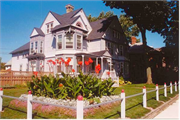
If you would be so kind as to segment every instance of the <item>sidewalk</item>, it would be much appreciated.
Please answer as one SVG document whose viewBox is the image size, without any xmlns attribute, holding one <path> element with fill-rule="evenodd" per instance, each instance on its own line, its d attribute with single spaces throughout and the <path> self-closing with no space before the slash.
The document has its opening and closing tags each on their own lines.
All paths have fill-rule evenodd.
<svg viewBox="0 0 180 120">
<path fill-rule="evenodd" d="M 174 119 L 178 119 L 179 117 L 179 100 L 180 99 L 176 100 L 176 102 L 171 105 L 159 114 L 153 119 L 161 119 L 165 118 L 168 119 L 169 118 Z"/>
</svg>

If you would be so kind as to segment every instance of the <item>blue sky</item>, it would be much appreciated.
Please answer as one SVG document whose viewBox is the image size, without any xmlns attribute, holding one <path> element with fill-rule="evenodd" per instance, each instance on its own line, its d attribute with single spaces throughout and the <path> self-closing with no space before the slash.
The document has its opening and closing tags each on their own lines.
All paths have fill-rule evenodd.
<svg viewBox="0 0 180 120">
<path fill-rule="evenodd" d="M 34 27 L 40 27 L 42 23 L 49 11 L 52 11 L 61 15 L 62 14 L 66 13 L 65 5 L 69 4 L 73 5 L 76 9 L 83 8 L 87 16 L 90 14 L 93 16 L 98 16 L 100 12 L 104 11 L 105 12 L 110 11 L 110 10 L 114 12 L 114 14 L 119 16 L 121 14 L 121 10 L 115 9 L 110 9 L 110 7 L 106 7 L 104 3 L 101 1 L 0 1 L 1 8 L 0 19 L 0 50 L 0 57 L 2 57 L 2 62 L 7 62 L 10 60 L 11 56 L 10 52 L 23 45 L 28 42 L 29 42 L 30 38 L 29 37 Z M 163 39 L 160 35 L 156 33 L 152 33 L 148 31 L 147 34 L 147 41 L 148 45 L 157 48 L 164 46 Z M 141 33 L 139 37 L 141 40 Z"/>
</svg>

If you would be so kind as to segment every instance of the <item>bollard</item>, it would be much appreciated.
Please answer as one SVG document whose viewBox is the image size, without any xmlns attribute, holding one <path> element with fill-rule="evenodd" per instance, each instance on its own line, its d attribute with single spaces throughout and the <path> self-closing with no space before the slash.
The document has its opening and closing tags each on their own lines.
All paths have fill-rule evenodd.
<svg viewBox="0 0 180 120">
<path fill-rule="evenodd" d="M 83 98 L 80 94 L 77 98 L 77 104 L 76 115 L 77 119 L 83 119 Z"/>
<path fill-rule="evenodd" d="M 32 119 L 32 105 L 31 101 L 32 99 L 32 95 L 31 91 L 28 92 L 27 105 L 27 119 Z"/>
<path fill-rule="evenodd" d="M 121 119 L 125 119 L 125 94 L 124 89 L 122 89 L 121 94 L 121 99 L 122 97 L 121 104 Z"/>
<path fill-rule="evenodd" d="M 3 88 L 0 88 L 0 112 L 2 112 L 3 99 L 1 95 L 3 95 Z"/>
<path fill-rule="evenodd" d="M 175 92 L 177 92 L 177 84 L 175 80 Z"/>
<path fill-rule="evenodd" d="M 170 93 L 173 94 L 172 87 L 172 82 L 170 82 Z"/>
<path fill-rule="evenodd" d="M 156 100 L 159 101 L 159 91 L 158 84 L 156 84 Z"/>
<path fill-rule="evenodd" d="M 167 87 L 165 82 L 164 85 L 164 96 L 167 97 Z"/>
<path fill-rule="evenodd" d="M 146 87 L 144 85 L 143 90 L 143 94 L 144 92 L 143 97 L 143 107 L 146 108 L 147 106 L 147 102 L 146 91 Z"/>
</svg>

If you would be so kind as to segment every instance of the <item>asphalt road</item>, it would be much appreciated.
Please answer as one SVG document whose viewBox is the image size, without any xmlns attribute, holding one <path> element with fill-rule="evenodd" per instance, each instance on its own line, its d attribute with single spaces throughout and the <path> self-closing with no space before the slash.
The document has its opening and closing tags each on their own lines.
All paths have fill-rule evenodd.
<svg viewBox="0 0 180 120">
<path fill-rule="evenodd" d="M 180 99 L 176 100 L 176 102 L 171 105 L 159 114 L 153 119 L 166 119 L 164 118 L 169 119 L 179 119 L 179 113 L 180 115 L 179 110 L 179 100 Z"/>
</svg>

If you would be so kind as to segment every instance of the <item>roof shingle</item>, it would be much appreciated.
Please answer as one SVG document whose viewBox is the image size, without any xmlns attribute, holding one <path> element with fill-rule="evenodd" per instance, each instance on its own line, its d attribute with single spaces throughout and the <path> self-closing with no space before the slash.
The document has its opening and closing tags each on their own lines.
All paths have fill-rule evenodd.
<svg viewBox="0 0 180 120">
<path fill-rule="evenodd" d="M 20 47 L 9 53 L 12 54 L 24 51 L 29 50 L 30 44 L 30 42 L 27 43 Z"/>
</svg>

